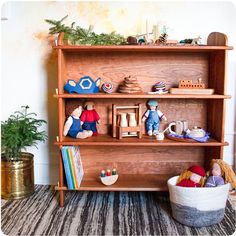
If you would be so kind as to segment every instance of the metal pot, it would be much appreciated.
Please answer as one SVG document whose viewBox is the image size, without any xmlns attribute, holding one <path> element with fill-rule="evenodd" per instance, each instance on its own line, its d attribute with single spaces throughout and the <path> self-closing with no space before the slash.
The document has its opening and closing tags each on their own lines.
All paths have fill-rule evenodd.
<svg viewBox="0 0 236 236">
<path fill-rule="evenodd" d="M 6 160 L 3 153 L 1 160 L 1 198 L 6 199 L 20 199 L 29 196 L 34 193 L 34 167 L 33 154 L 24 152 L 22 152 L 20 157 L 18 161 L 10 161 Z"/>
</svg>

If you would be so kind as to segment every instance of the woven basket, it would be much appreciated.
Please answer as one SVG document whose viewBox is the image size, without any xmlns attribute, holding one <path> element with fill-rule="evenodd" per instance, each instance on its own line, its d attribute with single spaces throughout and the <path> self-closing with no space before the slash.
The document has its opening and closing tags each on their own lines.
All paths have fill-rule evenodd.
<svg viewBox="0 0 236 236">
<path fill-rule="evenodd" d="M 168 185 L 173 218 L 179 222 L 185 225 L 197 227 L 203 227 L 219 223 L 223 219 L 230 186 L 230 184 L 226 184 L 221 186 L 215 187 L 201 187 L 203 188 L 184 187 L 176 186 L 176 182 L 179 176 L 175 176 L 168 180 Z"/>
</svg>

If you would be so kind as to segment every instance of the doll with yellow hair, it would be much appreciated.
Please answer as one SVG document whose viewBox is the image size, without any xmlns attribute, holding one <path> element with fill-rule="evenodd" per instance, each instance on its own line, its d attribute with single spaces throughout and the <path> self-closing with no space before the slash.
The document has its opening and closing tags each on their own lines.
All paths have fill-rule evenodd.
<svg viewBox="0 0 236 236">
<path fill-rule="evenodd" d="M 204 186 L 204 182 L 205 172 L 204 168 L 200 166 L 192 166 L 180 174 L 179 179 L 178 177 L 177 181 L 176 185 L 178 186 L 187 187 L 202 187 Z"/>
<path fill-rule="evenodd" d="M 207 179 L 205 185 L 205 187 L 214 187 L 226 184 L 226 183 L 230 183 L 232 187 L 232 188 L 236 188 L 236 177 L 234 172 L 228 164 L 224 161 L 220 159 L 212 159 L 210 165 L 209 177 Z"/>
</svg>

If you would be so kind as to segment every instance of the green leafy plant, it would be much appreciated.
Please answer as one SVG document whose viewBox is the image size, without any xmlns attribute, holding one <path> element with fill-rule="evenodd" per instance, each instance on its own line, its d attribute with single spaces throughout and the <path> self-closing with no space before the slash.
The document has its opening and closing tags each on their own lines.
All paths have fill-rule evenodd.
<svg viewBox="0 0 236 236">
<path fill-rule="evenodd" d="M 64 39 L 68 40 L 72 45 L 80 44 L 99 45 L 119 45 L 126 44 L 126 39 L 121 35 L 114 32 L 112 32 L 108 34 L 103 33 L 99 34 L 96 34 L 93 30 L 93 26 L 90 25 L 88 29 L 85 29 L 79 26 L 76 26 L 74 21 L 70 26 L 66 26 L 66 25 L 62 23 L 68 16 L 67 14 L 66 16 L 59 20 L 55 20 L 45 19 L 46 22 L 52 25 L 52 26 L 49 30 L 49 34 L 55 34 L 59 33 L 64 32 Z"/>
<path fill-rule="evenodd" d="M 35 146 L 37 149 L 37 141 L 45 141 L 47 138 L 45 131 L 39 131 L 39 129 L 42 125 L 46 123 L 46 121 L 41 119 L 36 119 L 36 113 L 28 113 L 29 106 L 22 106 L 24 112 L 18 111 L 14 112 L 14 114 L 9 117 L 8 120 L 1 122 L 1 144 L 3 155 L 7 160 L 16 160 L 14 161 L 20 160 L 20 155 L 21 151 L 26 149 L 27 146 Z"/>
</svg>

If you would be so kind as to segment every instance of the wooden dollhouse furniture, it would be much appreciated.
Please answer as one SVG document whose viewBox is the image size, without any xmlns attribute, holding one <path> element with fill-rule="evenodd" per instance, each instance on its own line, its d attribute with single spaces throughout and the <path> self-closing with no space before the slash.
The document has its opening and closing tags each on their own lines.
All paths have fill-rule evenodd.
<svg viewBox="0 0 236 236">
<path fill-rule="evenodd" d="M 58 100 L 58 134 L 59 138 L 55 143 L 61 149 L 63 145 L 79 145 L 84 169 L 84 176 L 79 191 L 162 191 L 167 190 L 167 180 L 171 177 L 177 175 L 182 171 L 192 165 L 202 165 L 208 168 L 211 158 L 223 158 L 223 147 L 229 144 L 224 140 L 224 131 L 226 100 L 231 97 L 226 94 L 226 79 L 227 51 L 234 49 L 227 45 L 227 37 L 221 33 L 214 32 L 209 35 L 206 46 L 156 46 L 149 45 L 143 46 L 135 45 L 113 46 L 72 46 L 63 44 L 62 35 L 60 35 L 58 46 L 54 47 L 58 55 L 58 92 L 55 96 Z M 157 142 L 154 136 L 150 137 L 145 135 L 141 138 L 133 137 L 118 139 L 113 138 L 111 133 L 112 115 L 111 108 L 113 103 L 125 106 L 140 103 L 144 111 L 146 108 L 147 99 L 157 99 L 161 110 L 169 120 L 188 120 L 189 126 L 197 125 L 208 131 L 212 136 L 207 143 L 191 142 L 179 142 L 165 138 L 162 142 Z M 63 128 L 65 120 L 65 106 L 67 99 L 76 99 L 81 106 L 86 99 L 92 100 L 95 104 L 96 109 L 101 117 L 101 123 L 98 127 L 99 135 L 85 139 L 74 139 L 63 136 Z M 73 78 L 76 82 L 85 75 L 95 78 L 99 77 L 107 81 L 111 81 L 115 90 L 126 75 L 134 75 L 142 86 L 144 94 L 126 94 L 116 93 L 106 94 L 101 92 L 94 94 L 69 94 L 64 91 L 63 87 L 67 80 Z M 173 87 L 181 79 L 195 80 L 196 75 L 202 78 L 202 82 L 209 88 L 214 89 L 214 94 L 148 94 L 152 87 L 160 77 L 169 85 Z M 114 185 L 108 186 L 103 185 L 99 179 L 99 171 L 107 166 L 112 166 L 119 171 L 119 179 Z M 64 194 L 68 189 L 64 180 L 64 172 L 61 152 L 59 152 L 59 184 L 54 188 L 60 192 L 60 206 L 64 206 Z M 142 128 L 144 133 L 144 124 Z"/>
<path fill-rule="evenodd" d="M 142 112 L 142 108 L 141 104 L 140 104 L 133 106 L 117 106 L 114 104 L 112 104 L 112 136 L 114 137 L 118 137 L 118 139 L 122 139 L 124 131 L 125 132 L 137 132 L 137 135 L 135 135 L 136 136 L 141 139 L 142 137 L 142 129 L 141 124 Z M 129 109 L 135 109 L 135 111 L 137 122 L 137 126 L 133 127 L 121 127 L 119 123 L 118 125 L 118 117 L 119 113 L 118 110 L 126 110 Z M 135 136 L 134 135 L 127 134 L 126 137 L 132 136 Z"/>
</svg>

